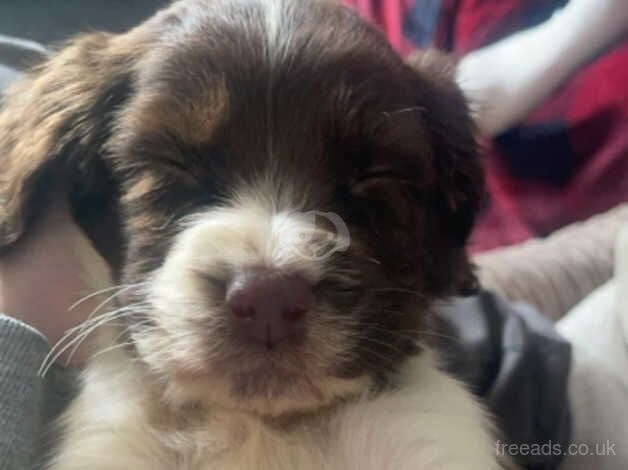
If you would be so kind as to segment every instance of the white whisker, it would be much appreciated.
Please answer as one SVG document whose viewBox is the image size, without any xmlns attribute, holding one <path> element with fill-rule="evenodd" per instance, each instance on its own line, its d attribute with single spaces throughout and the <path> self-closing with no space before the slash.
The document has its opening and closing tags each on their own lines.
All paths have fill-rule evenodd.
<svg viewBox="0 0 628 470">
<path fill-rule="evenodd" d="M 59 358 L 62 354 L 77 343 L 77 348 L 89 335 L 99 327 L 115 319 L 137 312 L 134 306 L 128 306 L 104 314 L 93 318 L 83 323 L 76 337 L 66 344 L 63 343 L 73 335 L 66 333 L 51 349 L 42 363 L 37 374 L 44 377 L 50 368 Z M 76 327 L 71 330 L 76 331 Z"/>
<path fill-rule="evenodd" d="M 90 360 L 92 360 L 97 357 L 99 356 L 115 350 L 130 346 L 134 344 L 133 341 L 127 341 L 129 342 L 118 343 L 103 349 L 95 353 L 90 356 Z"/>
<path fill-rule="evenodd" d="M 110 292 L 117 289 L 122 289 L 131 285 L 117 285 L 113 286 L 93 292 L 78 300 L 69 307 L 68 311 L 72 311 L 79 305 L 91 299 L 92 298 L 105 293 Z M 140 283 L 134 284 L 131 286 L 139 286 L 142 284 Z"/>
</svg>

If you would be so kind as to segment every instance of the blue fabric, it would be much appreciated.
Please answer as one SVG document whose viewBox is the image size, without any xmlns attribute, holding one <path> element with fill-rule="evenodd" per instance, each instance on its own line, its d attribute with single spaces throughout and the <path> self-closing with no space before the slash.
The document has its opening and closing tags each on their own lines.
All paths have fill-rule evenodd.
<svg viewBox="0 0 628 470">
<path fill-rule="evenodd" d="M 407 38 L 411 40 L 416 46 L 422 48 L 431 46 L 433 43 L 435 34 L 436 34 L 441 6 L 441 0 L 416 0 L 414 5 L 408 16 L 404 19 L 404 32 Z"/>
<path fill-rule="evenodd" d="M 494 140 L 497 149 L 503 157 L 502 161 L 512 174 L 523 180 L 541 181 L 559 186 L 566 184 L 572 176 L 576 166 L 576 160 L 571 145 L 569 134 L 570 129 L 568 123 L 562 122 L 550 122 L 536 125 L 528 124 L 518 127 L 506 132 Z"/>
<path fill-rule="evenodd" d="M 569 0 L 546 0 L 542 1 L 530 2 L 530 4 L 525 11 L 520 25 L 520 29 L 527 29 L 542 23 L 551 17 L 554 12 L 567 4 Z"/>
</svg>

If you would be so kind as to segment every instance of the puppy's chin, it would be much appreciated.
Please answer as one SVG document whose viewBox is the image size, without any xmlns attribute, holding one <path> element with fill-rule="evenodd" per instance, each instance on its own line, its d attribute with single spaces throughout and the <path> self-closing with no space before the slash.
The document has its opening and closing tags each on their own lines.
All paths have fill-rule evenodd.
<svg viewBox="0 0 628 470">
<path fill-rule="evenodd" d="M 299 375 L 276 370 L 271 367 L 234 375 L 230 377 L 221 377 L 209 375 L 174 374 L 170 376 L 165 391 L 165 398 L 176 407 L 191 403 L 199 403 L 208 407 L 216 407 L 263 416 L 274 417 L 283 415 L 307 413 L 329 406 L 346 398 L 364 393 L 369 387 L 371 380 L 367 376 L 350 379 L 327 377 L 310 377 L 304 374 Z"/>
<path fill-rule="evenodd" d="M 172 344 L 172 336 L 167 333 L 159 334 L 154 331 L 149 334 L 136 336 L 136 350 L 142 360 L 165 386 L 162 391 L 165 401 L 175 407 L 198 404 L 206 408 L 218 408 L 272 417 L 283 415 L 308 413 L 328 406 L 347 398 L 366 393 L 372 384 L 371 376 L 340 377 L 334 371 L 338 363 L 326 357 L 326 352 L 314 338 L 309 337 L 303 342 L 278 344 L 271 351 L 257 344 L 242 344 L 235 348 L 227 348 L 219 355 L 204 347 L 200 335 L 191 335 L 184 344 L 178 343 L 180 348 Z M 320 357 L 315 357 L 317 351 Z"/>
<path fill-rule="evenodd" d="M 136 351 L 143 361 L 164 386 L 161 392 L 165 401 L 176 408 L 191 405 L 200 405 L 208 409 L 217 408 L 269 417 L 308 413 L 327 407 L 350 397 L 366 393 L 372 385 L 372 378 L 368 375 L 352 377 L 338 377 L 329 365 L 334 363 L 325 359 L 325 352 L 312 337 L 301 344 L 279 344 L 271 350 L 252 344 L 246 344 L 218 356 L 203 348 L 201 339 L 196 334 L 189 338 L 184 347 L 172 346 L 172 337 L 166 333 L 160 335 L 154 332 L 136 337 Z M 312 357 L 316 350 L 320 352 L 320 358 Z"/>
</svg>

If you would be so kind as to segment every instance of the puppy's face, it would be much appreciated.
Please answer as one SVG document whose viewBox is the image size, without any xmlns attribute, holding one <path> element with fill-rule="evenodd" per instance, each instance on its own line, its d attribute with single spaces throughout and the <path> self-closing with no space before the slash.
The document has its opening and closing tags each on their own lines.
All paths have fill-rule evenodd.
<svg viewBox="0 0 628 470">
<path fill-rule="evenodd" d="M 77 123 L 88 127 L 80 137 L 63 139 L 76 144 L 95 139 L 70 173 L 83 175 L 72 193 L 79 223 L 88 211 L 80 200 L 99 201 L 98 208 L 119 222 L 114 249 L 97 236 L 99 216 L 82 223 L 128 289 L 123 298 L 133 352 L 164 385 L 167 398 L 176 402 L 200 401 L 272 415 L 320 407 L 386 378 L 406 356 L 416 353 L 422 318 L 433 299 L 455 292 L 473 279 L 463 249 L 480 193 L 481 181 L 465 106 L 441 65 L 422 58 L 412 67 L 398 59 L 380 35 L 348 11 L 331 3 L 290 0 L 274 2 L 182 1 L 125 36 L 109 39 L 109 51 L 76 52 L 84 63 L 103 55 L 121 70 L 100 85 L 106 90 L 87 100 L 80 112 L 102 120 L 95 108 L 114 102 L 105 112 L 107 122 Z M 23 192 L 33 198 L 38 188 Z M 16 210 L 27 212 L 24 201 Z"/>
</svg>

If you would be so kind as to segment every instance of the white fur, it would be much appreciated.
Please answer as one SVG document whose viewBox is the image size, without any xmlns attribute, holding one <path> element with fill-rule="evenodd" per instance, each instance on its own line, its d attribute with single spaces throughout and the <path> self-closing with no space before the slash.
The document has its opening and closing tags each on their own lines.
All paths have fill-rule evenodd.
<svg viewBox="0 0 628 470">
<path fill-rule="evenodd" d="M 571 342 L 573 349 L 573 358 L 568 390 L 572 415 L 572 443 L 576 445 L 587 445 L 592 455 L 583 455 L 577 452 L 566 457 L 561 468 L 568 470 L 580 469 L 621 470 L 628 468 L 628 328 L 628 230 L 627 226 L 618 239 L 616 254 L 616 275 L 613 279 L 590 295 L 557 324 L 558 330 Z M 610 455 L 593 455 L 603 450 L 607 441 L 614 446 Z"/>
<path fill-rule="evenodd" d="M 62 450 L 50 468 L 54 470 L 104 470 L 123 469 L 146 470 L 346 470 L 428 470 L 489 470 L 497 468 L 493 443 L 488 431 L 487 420 L 478 405 L 461 385 L 436 369 L 428 354 L 410 361 L 404 369 L 398 389 L 378 396 L 365 395 L 307 420 L 285 433 L 273 429 L 252 415 L 209 408 L 202 420 L 186 427 L 156 428 L 151 425 L 147 410 L 152 402 L 146 382 L 137 366 L 118 351 L 103 355 L 91 363 L 85 374 L 85 388 L 65 416 L 67 431 Z"/>
</svg>

